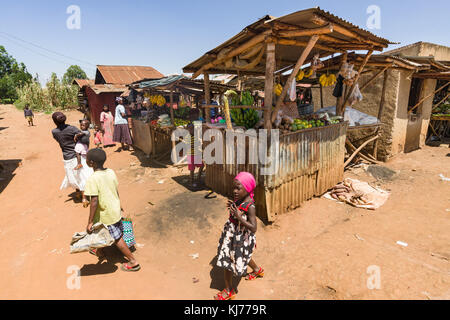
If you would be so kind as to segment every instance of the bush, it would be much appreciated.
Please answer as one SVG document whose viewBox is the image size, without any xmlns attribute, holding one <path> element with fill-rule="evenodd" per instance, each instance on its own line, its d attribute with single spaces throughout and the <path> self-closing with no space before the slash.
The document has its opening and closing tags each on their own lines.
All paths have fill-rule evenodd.
<svg viewBox="0 0 450 320">
<path fill-rule="evenodd" d="M 56 76 L 56 74 L 52 74 L 50 81 L 46 84 L 46 88 L 42 88 L 40 84 L 36 81 L 26 84 L 22 87 L 17 89 L 18 95 L 18 99 L 15 103 L 16 107 L 22 109 L 28 103 L 33 110 L 50 113 L 56 110 L 62 110 L 66 109 L 77 108 L 78 104 L 77 96 L 78 92 L 77 86 L 71 85 L 63 85 Z"/>
</svg>

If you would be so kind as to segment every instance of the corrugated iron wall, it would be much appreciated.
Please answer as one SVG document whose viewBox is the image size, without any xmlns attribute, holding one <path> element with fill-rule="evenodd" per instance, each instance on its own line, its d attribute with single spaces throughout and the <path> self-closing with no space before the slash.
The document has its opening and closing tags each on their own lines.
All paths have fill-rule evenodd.
<svg viewBox="0 0 450 320">
<path fill-rule="evenodd" d="M 276 216 L 299 207 L 301 203 L 315 196 L 319 196 L 342 180 L 344 169 L 345 141 L 348 122 L 317 128 L 313 128 L 287 134 L 280 136 L 280 149 L 278 165 L 274 175 L 260 175 L 261 166 L 248 164 L 248 155 L 249 151 L 248 140 L 246 140 L 246 164 L 240 165 L 227 164 L 223 165 L 214 164 L 206 166 L 206 184 L 214 191 L 228 196 L 231 195 L 233 179 L 239 171 L 250 171 L 257 180 L 257 188 L 255 192 L 255 197 L 258 217 L 268 221 L 274 221 Z M 225 149 L 236 146 L 227 146 L 224 138 Z M 223 156 L 225 163 L 226 151 Z"/>
<path fill-rule="evenodd" d="M 150 124 L 136 119 L 132 119 L 133 146 L 135 146 L 148 155 L 159 155 L 167 152 L 171 150 L 172 146 L 171 138 L 169 133 L 164 133 L 154 129 Z"/>
<path fill-rule="evenodd" d="M 132 130 L 133 146 L 138 148 L 146 154 L 150 155 L 152 151 L 152 141 L 149 124 L 139 120 L 135 119 L 131 119 L 132 126 Z"/>
</svg>

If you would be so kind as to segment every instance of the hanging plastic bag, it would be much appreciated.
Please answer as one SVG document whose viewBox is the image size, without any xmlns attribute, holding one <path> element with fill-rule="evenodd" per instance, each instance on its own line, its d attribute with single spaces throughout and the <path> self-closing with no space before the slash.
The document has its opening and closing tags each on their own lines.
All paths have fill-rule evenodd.
<svg viewBox="0 0 450 320">
<path fill-rule="evenodd" d="M 288 90 L 289 97 L 291 101 L 295 101 L 296 99 L 296 82 L 294 78 Z"/>
</svg>

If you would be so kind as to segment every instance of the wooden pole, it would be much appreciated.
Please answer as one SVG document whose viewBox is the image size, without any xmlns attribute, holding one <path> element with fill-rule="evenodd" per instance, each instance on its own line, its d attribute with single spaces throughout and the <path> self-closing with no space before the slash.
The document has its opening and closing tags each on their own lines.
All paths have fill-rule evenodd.
<svg viewBox="0 0 450 320">
<path fill-rule="evenodd" d="M 362 91 L 371 83 L 387 70 L 388 68 L 392 66 L 393 65 L 390 65 L 385 67 L 377 73 L 363 85 L 360 87 L 360 91 Z"/>
<path fill-rule="evenodd" d="M 210 105 L 210 87 L 209 74 L 205 72 L 204 75 L 204 83 L 205 99 L 205 103 L 206 105 Z M 209 109 L 205 110 L 204 108 L 205 112 L 205 117 L 206 123 L 210 123 L 210 111 Z"/>
<path fill-rule="evenodd" d="M 292 46 L 305 47 L 309 44 L 305 41 L 301 41 L 290 39 L 275 38 L 275 42 L 279 44 Z M 340 52 L 342 53 L 346 51 L 337 48 L 333 48 L 323 45 L 316 44 L 315 46 L 318 50 L 319 49 L 334 53 L 336 52 Z"/>
<path fill-rule="evenodd" d="M 281 107 L 285 96 L 290 85 L 294 80 L 302 65 L 303 65 L 309 54 L 320 37 L 317 35 L 313 35 L 310 39 L 306 47 L 303 51 L 289 77 L 284 86 L 282 92 L 277 101 L 275 109 L 272 114 L 271 121 L 275 121 L 278 111 Z"/>
<path fill-rule="evenodd" d="M 368 51 L 364 59 L 357 72 L 358 72 L 351 87 L 349 91 L 345 97 L 345 99 L 342 104 L 342 106 L 340 109 L 341 114 L 337 114 L 339 115 L 343 115 L 345 108 L 350 96 L 352 95 L 354 91 L 360 76 L 365 66 L 373 52 L 373 50 L 368 50 Z"/>
<path fill-rule="evenodd" d="M 173 88 L 171 88 L 170 91 L 170 114 L 172 123 L 174 126 L 174 119 L 173 102 Z"/>
<path fill-rule="evenodd" d="M 340 110 L 343 98 L 344 92 L 342 92 L 342 95 L 336 99 L 336 115 L 337 115 L 341 114 L 341 110 Z M 342 56 L 341 59 L 339 69 L 341 69 L 344 63 L 347 62 L 348 54 L 346 51 Z"/>
<path fill-rule="evenodd" d="M 433 96 L 438 92 L 450 84 L 450 82 L 447 82 L 447 83 L 436 90 L 420 100 L 419 102 L 408 111 L 408 115 L 409 114 L 421 104 L 427 99 L 432 96 Z"/>
<path fill-rule="evenodd" d="M 435 109 L 442 103 L 450 96 L 450 91 L 444 98 L 432 107 L 432 111 Z"/>
<path fill-rule="evenodd" d="M 237 48 L 231 51 L 223 57 L 219 59 L 215 59 L 215 60 L 205 65 L 198 70 L 192 75 L 192 79 L 196 78 L 201 74 L 215 66 L 247 50 L 264 41 L 266 37 L 272 33 L 272 30 L 268 30 L 255 36 L 247 42 L 243 44 Z"/>
<path fill-rule="evenodd" d="M 310 36 L 315 35 L 332 33 L 333 31 L 333 24 L 329 23 L 331 24 L 325 25 L 327 26 L 311 29 L 292 30 L 286 31 L 282 31 L 278 32 L 278 36 L 283 37 L 290 38 L 288 37 L 293 37 Z"/>
<path fill-rule="evenodd" d="M 321 108 L 325 107 L 323 105 L 323 88 L 321 84 L 320 85 L 320 98 Z"/>
<path fill-rule="evenodd" d="M 384 72 L 384 76 L 381 96 L 380 102 L 377 119 L 381 122 L 381 119 L 385 103 L 386 86 L 388 78 L 388 72 L 387 68 Z M 377 158 L 377 154 L 378 140 L 379 139 L 375 140 L 373 150 L 373 156 L 376 160 Z M 380 129 L 381 128 L 377 128 L 376 134 L 378 134 Z"/>
<path fill-rule="evenodd" d="M 275 42 L 268 42 L 266 50 L 266 71 L 265 78 L 264 101 L 264 128 L 269 130 L 272 128 L 272 124 L 271 120 L 273 100 L 274 83 L 275 59 Z"/>
<path fill-rule="evenodd" d="M 377 135 L 375 136 L 361 144 L 361 146 L 357 148 L 354 152 L 347 160 L 344 165 L 345 168 L 351 161 L 366 145 L 372 141 L 373 141 L 379 138 L 379 135 Z"/>
</svg>

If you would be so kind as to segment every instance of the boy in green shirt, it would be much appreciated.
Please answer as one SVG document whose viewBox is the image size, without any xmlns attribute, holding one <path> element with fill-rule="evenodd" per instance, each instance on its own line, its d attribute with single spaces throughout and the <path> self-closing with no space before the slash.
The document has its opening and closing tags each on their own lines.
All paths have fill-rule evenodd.
<svg viewBox="0 0 450 320">
<path fill-rule="evenodd" d="M 88 150 L 87 157 L 87 165 L 93 168 L 94 172 L 87 180 L 85 188 L 84 195 L 90 199 L 90 212 L 88 224 L 86 229 L 88 233 L 91 233 L 93 224 L 100 222 L 106 225 L 111 235 L 115 239 L 115 244 L 121 252 L 125 255 L 129 262 L 122 265 L 122 271 L 138 271 L 140 266 L 131 252 L 123 239 L 123 229 L 120 200 L 117 187 L 118 183 L 117 178 L 113 170 L 105 168 L 103 166 L 106 159 L 106 153 L 101 149 L 95 149 Z M 95 254 L 102 259 L 101 249 L 90 252 Z"/>
</svg>

